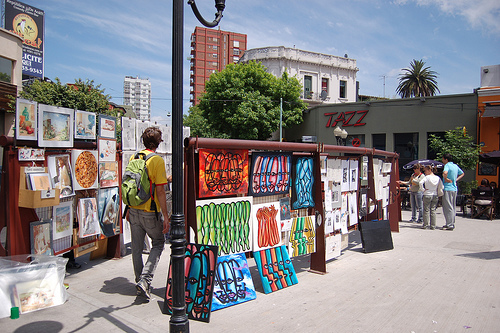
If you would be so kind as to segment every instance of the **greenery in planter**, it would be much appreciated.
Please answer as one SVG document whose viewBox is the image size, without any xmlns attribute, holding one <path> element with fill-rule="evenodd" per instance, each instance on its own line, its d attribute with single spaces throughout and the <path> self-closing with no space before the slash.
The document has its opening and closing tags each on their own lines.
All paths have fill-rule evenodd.
<svg viewBox="0 0 500 333">
<path fill-rule="evenodd" d="M 472 189 L 476 189 L 478 187 L 478 183 L 477 180 L 473 180 L 469 182 L 467 182 L 461 181 L 457 183 L 457 185 L 459 189 L 459 193 L 464 195 L 467 194 L 471 194 L 472 190 Z"/>
</svg>

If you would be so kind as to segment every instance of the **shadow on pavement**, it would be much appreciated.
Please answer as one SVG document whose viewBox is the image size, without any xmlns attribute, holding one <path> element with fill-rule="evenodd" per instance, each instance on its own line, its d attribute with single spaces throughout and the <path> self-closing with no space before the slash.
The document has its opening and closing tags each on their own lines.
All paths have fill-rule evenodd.
<svg viewBox="0 0 500 333">
<path fill-rule="evenodd" d="M 110 280 L 105 280 L 103 285 L 99 291 L 110 294 L 120 294 L 126 296 L 136 296 L 136 291 L 135 284 L 131 282 L 127 279 L 123 277 L 117 277 Z"/>
<path fill-rule="evenodd" d="M 16 333 L 22 333 L 43 332 L 51 332 L 55 333 L 59 332 L 63 329 L 63 325 L 59 322 L 53 321 L 36 321 L 38 322 L 33 322 L 22 326 L 18 328 L 13 332 Z"/>
<path fill-rule="evenodd" d="M 482 252 L 472 253 L 460 254 L 456 256 L 473 258 L 478 259 L 489 260 L 496 259 L 500 259 L 500 251 L 488 251 L 486 252 Z"/>
</svg>

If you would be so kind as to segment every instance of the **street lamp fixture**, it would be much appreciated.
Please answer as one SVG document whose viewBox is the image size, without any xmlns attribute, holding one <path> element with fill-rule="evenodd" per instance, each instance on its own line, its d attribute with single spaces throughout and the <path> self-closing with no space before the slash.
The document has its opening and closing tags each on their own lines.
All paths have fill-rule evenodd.
<svg viewBox="0 0 500 333">
<path fill-rule="evenodd" d="M 183 149 L 183 68 L 184 0 L 173 0 L 172 47 L 172 172 L 172 190 L 173 194 L 172 201 L 171 230 L 171 259 L 172 281 L 172 314 L 170 318 L 169 332 L 189 332 L 189 322 L 186 314 L 184 265 L 186 246 L 186 241 L 184 207 L 184 193 L 183 164 L 184 160 Z M 213 27 L 217 26 L 222 17 L 222 13 L 225 7 L 225 0 L 215 0 L 215 6 L 217 10 L 216 17 L 213 22 L 206 21 L 199 12 L 194 0 L 187 1 L 200 23 L 208 27 Z"/>
<path fill-rule="evenodd" d="M 335 131 L 333 131 L 337 141 L 337 145 L 340 145 L 345 146 L 346 144 L 346 139 L 348 135 L 348 132 L 344 129 L 342 129 L 338 126 L 336 126 L 334 130 Z"/>
</svg>

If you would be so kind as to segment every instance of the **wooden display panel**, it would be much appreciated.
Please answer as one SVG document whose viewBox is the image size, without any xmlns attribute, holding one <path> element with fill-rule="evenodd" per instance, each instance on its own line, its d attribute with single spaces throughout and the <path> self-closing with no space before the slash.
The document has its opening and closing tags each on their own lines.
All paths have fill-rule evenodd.
<svg viewBox="0 0 500 333">
<path fill-rule="evenodd" d="M 55 206 L 59 205 L 60 201 L 60 189 L 55 189 L 55 196 L 52 198 L 48 198 L 42 199 L 41 195 L 42 191 L 38 190 L 39 191 L 28 190 L 26 186 L 26 180 L 25 167 L 21 167 L 20 171 L 19 192 L 19 207 L 32 208 L 39 208 L 44 207 Z M 44 171 L 48 172 L 46 167 Z"/>
<path fill-rule="evenodd" d="M 98 249 L 98 244 L 95 236 L 92 236 L 84 238 L 83 239 L 78 237 L 78 229 L 73 229 L 73 245 L 75 246 L 74 250 L 74 254 L 75 258 L 83 255 Z M 95 240 L 91 242 L 86 244 L 85 244 L 87 239 L 91 239 L 93 238 Z M 79 245 L 82 243 L 84 245 Z"/>
</svg>

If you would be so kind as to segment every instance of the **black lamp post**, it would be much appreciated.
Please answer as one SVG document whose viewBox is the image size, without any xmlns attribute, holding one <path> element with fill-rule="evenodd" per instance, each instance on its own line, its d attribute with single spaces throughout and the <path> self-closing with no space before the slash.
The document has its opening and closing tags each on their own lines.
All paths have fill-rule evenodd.
<svg viewBox="0 0 500 333">
<path fill-rule="evenodd" d="M 348 135 L 348 133 L 345 129 L 341 129 L 338 125 L 333 131 L 337 141 L 337 145 L 344 146 L 346 145 L 346 139 Z"/>
<path fill-rule="evenodd" d="M 171 256 L 172 278 L 172 315 L 170 319 L 170 332 L 189 332 L 189 322 L 186 314 L 184 265 L 186 241 L 184 207 L 183 202 L 184 196 L 183 189 L 183 110 L 182 106 L 183 100 L 183 27 L 184 21 L 183 0 L 173 0 L 173 27 L 172 50 L 172 170 L 172 189 L 173 193 L 171 223 Z M 222 17 L 222 13 L 225 7 L 225 0 L 214 0 L 217 11 L 215 20 L 211 23 L 204 20 L 197 8 L 194 0 L 189 0 L 188 3 L 192 8 L 195 15 L 202 24 L 208 27 L 215 27 Z"/>
</svg>

